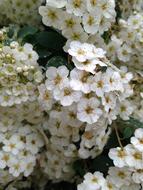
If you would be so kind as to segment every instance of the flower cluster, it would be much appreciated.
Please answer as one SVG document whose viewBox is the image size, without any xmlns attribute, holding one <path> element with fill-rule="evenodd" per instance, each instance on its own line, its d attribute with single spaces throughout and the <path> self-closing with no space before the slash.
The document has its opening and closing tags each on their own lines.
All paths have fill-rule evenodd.
<svg viewBox="0 0 143 190">
<path fill-rule="evenodd" d="M 63 36 L 70 40 L 68 41 L 76 40 L 84 42 L 88 39 L 88 35 L 92 35 L 97 34 L 97 33 L 102 34 L 110 28 L 112 23 L 114 23 L 116 15 L 115 8 L 115 0 L 61 0 L 60 2 L 55 0 L 47 0 L 47 2 L 46 6 L 41 6 L 39 9 L 40 14 L 42 18 L 43 23 L 47 26 L 53 27 L 57 29 L 62 31 Z"/>
<path fill-rule="evenodd" d="M 0 21 L 1 25 L 5 25 L 10 23 L 23 24 L 27 24 L 38 25 L 39 22 L 40 24 L 40 17 L 38 14 L 38 7 L 42 4 L 43 0 L 30 0 L 32 1 L 26 0 L 23 1 L 19 0 L 1 0 L 0 3 Z"/>
<path fill-rule="evenodd" d="M 38 85 L 39 95 L 38 100 L 42 110 L 48 114 L 43 123 L 43 128 L 46 134 L 49 134 L 49 141 L 47 147 L 47 151 L 43 154 L 40 160 L 41 165 L 45 172 L 49 177 L 51 179 L 70 179 L 73 174 L 71 166 L 74 161 L 80 158 L 85 159 L 90 157 L 94 158 L 101 153 L 108 139 L 111 129 L 107 126 L 112 123 L 112 121 L 116 119 L 118 115 L 125 120 L 129 119 L 129 116 L 133 113 L 133 108 L 131 104 L 128 100 L 128 97 L 132 95 L 132 89 L 129 83 L 133 76 L 124 69 L 118 71 L 106 65 L 113 65 L 106 59 L 105 52 L 101 49 L 96 47 L 91 44 L 81 43 L 75 41 L 70 44 L 70 49 L 68 50 L 76 67 L 70 73 L 66 66 L 61 66 L 57 68 L 53 67 L 49 67 L 46 71 L 46 77 L 45 84 Z M 51 155 L 53 156 L 51 160 Z"/>
<path fill-rule="evenodd" d="M 101 172 L 88 173 L 84 176 L 84 180 L 83 183 L 79 184 L 77 189 L 80 190 L 116 190 L 130 190 L 128 189 L 137 190 L 141 190 L 141 185 L 134 182 L 132 178 L 132 174 L 131 171 L 126 170 L 126 168 L 122 168 L 122 169 L 115 167 L 110 167 L 108 173 L 108 174 L 105 178 Z"/>
<path fill-rule="evenodd" d="M 36 155 L 39 151 L 42 146 L 43 146 L 43 142 L 39 135 L 40 134 L 38 134 L 32 130 L 32 126 L 28 125 L 23 125 L 22 127 L 22 123 L 15 121 L 11 118 L 6 117 L 2 117 L 0 125 L 1 125 L 1 130 L 0 134 L 1 138 L 0 143 L 1 143 L 0 158 L 0 168 L 2 169 L 9 168 L 9 173 L 13 175 L 14 177 L 18 177 L 21 173 L 24 173 L 24 176 L 27 176 L 31 174 L 36 164 Z"/>
<path fill-rule="evenodd" d="M 131 0 L 123 1 L 125 0 L 120 0 L 118 5 L 122 13 L 122 17 L 125 18 L 127 18 L 135 12 L 133 11 L 138 11 L 138 12 L 142 11 L 143 5 L 143 4 L 142 0 Z"/>
<path fill-rule="evenodd" d="M 33 101 L 35 100 L 37 96 L 36 94 L 37 88 L 36 86 L 41 82 L 43 78 L 41 69 L 38 64 L 37 62 L 38 58 L 38 54 L 33 50 L 33 46 L 31 44 L 25 43 L 22 47 L 18 42 L 14 41 L 8 46 L 9 45 L 3 45 L 0 49 L 0 105 L 3 106 L 11 106 L 15 104 L 19 104 L 23 102 L 29 101 Z"/>
<path fill-rule="evenodd" d="M 87 173 L 84 177 L 84 181 L 76 189 L 81 190 L 139 190 L 143 189 L 143 128 L 136 129 L 135 134 L 131 139 L 129 144 L 122 145 L 118 133 L 118 129 L 123 132 L 121 127 L 116 125 L 121 121 L 127 124 L 131 121 L 139 120 L 138 125 L 132 126 L 137 128 L 143 121 L 143 78 L 142 67 L 143 63 L 142 59 L 143 39 L 143 0 L 41 0 L 0 0 L 0 22 L 2 26 L 12 25 L 9 29 L 4 27 L 0 31 L 0 189 L 10 190 L 31 189 L 43 190 L 47 188 L 46 184 L 49 180 L 53 182 L 66 181 L 75 182 L 80 180 L 76 174 L 73 165 L 81 159 L 93 159 L 102 153 L 107 142 L 114 127 L 121 147 L 113 148 L 109 150 L 109 157 L 112 159 L 115 166 L 109 167 L 107 176 L 98 171 L 94 173 Z M 63 46 L 65 41 L 56 31 L 64 36 L 68 40 L 63 48 L 65 52 L 61 51 L 61 46 Z M 55 63 L 54 56 L 63 58 L 62 62 Z M 40 17 L 44 26 L 40 31 Z M 13 24 L 19 24 L 14 30 Z M 30 25 L 23 28 L 22 25 Z M 66 57 L 67 62 L 64 61 Z"/>
<path fill-rule="evenodd" d="M 98 172 L 93 173 L 95 174 L 87 173 L 84 177 L 84 182 L 79 185 L 78 186 L 78 190 L 93 190 L 91 189 L 98 190 L 126 190 L 128 189 L 139 190 L 143 188 L 142 183 L 143 185 L 143 128 L 138 128 L 140 129 L 136 129 L 135 134 L 131 139 L 131 144 L 129 144 L 123 148 L 118 147 L 110 150 L 109 155 L 109 157 L 113 160 L 115 167 L 110 167 L 108 173 L 108 175 L 104 178 L 102 173 Z"/>
<path fill-rule="evenodd" d="M 113 34 L 109 43 L 106 48 L 108 55 L 112 61 L 120 63 L 126 65 L 124 64 L 128 65 L 129 68 L 137 69 L 140 70 L 143 64 L 142 61 L 142 53 L 141 48 L 142 50 L 143 32 L 143 14 L 141 13 L 135 13 L 134 15 L 128 16 L 130 17 L 126 20 L 120 19 L 120 30 L 117 34 Z"/>
<path fill-rule="evenodd" d="M 0 172 L 1 170 L 0 179 L 0 187 L 3 189 L 8 183 L 12 186 L 11 182 L 17 179 L 22 180 L 22 176 L 28 177 L 34 170 L 37 165 L 38 158 L 43 146 L 44 146 L 44 141 L 42 135 L 39 131 L 41 126 L 39 125 L 42 121 L 43 117 L 43 113 L 37 101 L 32 102 L 28 101 L 29 102 L 14 105 L 10 107 L 8 106 L 6 107 L 0 106 L 0 146 L 1 144 L 0 151 Z M 24 185 L 28 184 L 25 180 Z M 22 185 L 21 183 L 20 187 L 21 189 Z M 8 189 L 11 187 L 7 188 Z"/>
</svg>

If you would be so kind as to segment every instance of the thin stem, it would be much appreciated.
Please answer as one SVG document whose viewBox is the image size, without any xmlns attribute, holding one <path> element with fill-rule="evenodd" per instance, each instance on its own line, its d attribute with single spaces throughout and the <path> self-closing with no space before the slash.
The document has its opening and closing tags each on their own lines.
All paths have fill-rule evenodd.
<svg viewBox="0 0 143 190">
<path fill-rule="evenodd" d="M 71 64 L 71 57 L 68 53 L 68 64 Z"/>
<path fill-rule="evenodd" d="M 114 124 L 114 127 L 116 134 L 118 142 L 121 148 L 123 149 L 123 147 L 120 136 L 119 135 L 119 134 L 116 124 Z"/>
<path fill-rule="evenodd" d="M 49 150 L 48 143 L 49 145 L 49 141 L 44 131 L 41 129 L 37 127 L 35 128 L 31 127 L 32 131 L 33 130 L 42 136 L 44 140 L 45 144 L 47 150 Z"/>
<path fill-rule="evenodd" d="M 120 69 L 108 61 L 105 63 L 116 71 L 120 73 L 122 71 Z"/>
<path fill-rule="evenodd" d="M 45 133 L 42 129 L 37 128 L 37 132 L 38 130 L 39 132 L 43 138 L 44 139 L 47 150 L 50 148 L 48 147 L 49 141 Z"/>
</svg>

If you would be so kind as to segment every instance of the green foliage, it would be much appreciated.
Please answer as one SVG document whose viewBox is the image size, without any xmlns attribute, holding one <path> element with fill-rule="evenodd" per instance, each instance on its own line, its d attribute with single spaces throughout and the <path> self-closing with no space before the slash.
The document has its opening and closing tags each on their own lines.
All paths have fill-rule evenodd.
<svg viewBox="0 0 143 190">
<path fill-rule="evenodd" d="M 40 46 L 37 46 L 36 49 L 36 51 L 41 59 L 43 59 L 44 57 L 44 59 L 52 55 L 52 53 L 47 49 Z"/>
<path fill-rule="evenodd" d="M 41 32 L 36 35 L 36 39 L 37 43 L 43 47 L 54 50 L 61 50 L 65 44 L 66 40 L 65 38 L 58 33 L 54 31 L 44 31 L 42 32 Z"/>
<path fill-rule="evenodd" d="M 8 28 L 7 34 L 8 38 L 12 38 L 14 36 L 15 32 L 15 27 L 16 26 L 12 25 Z"/>
<path fill-rule="evenodd" d="M 72 70 L 74 66 L 73 67 L 72 63 L 68 63 L 68 62 L 66 58 L 61 56 L 56 56 L 52 57 L 48 62 L 47 61 L 46 68 L 51 66 L 56 67 L 58 67 L 64 65 L 70 70 Z"/>
<path fill-rule="evenodd" d="M 133 137 L 134 131 L 138 128 L 143 128 L 143 123 L 136 119 L 132 117 L 128 120 L 126 121 L 124 121 L 120 119 L 118 119 L 117 124 L 119 128 L 120 128 L 123 135 L 123 138 L 126 139 L 131 137 L 132 135 Z"/>
<path fill-rule="evenodd" d="M 72 64 L 68 64 L 68 59 L 67 55 L 63 52 L 63 47 L 65 44 L 66 40 L 62 35 L 55 31 L 50 29 L 47 31 L 40 31 L 36 28 L 32 26 L 27 26 L 19 29 L 19 30 L 17 33 L 17 37 L 21 43 L 31 43 L 34 47 L 39 56 L 39 61 L 38 61 L 41 66 L 46 67 L 52 66 L 57 67 L 63 65 L 67 66 L 70 71 L 73 67 L 73 65 Z"/>
<path fill-rule="evenodd" d="M 81 178 L 82 177 L 85 175 L 86 171 L 86 161 L 82 160 L 78 160 L 73 163 L 73 168 L 77 176 L 78 174 Z"/>
<path fill-rule="evenodd" d="M 102 34 L 102 38 L 103 38 L 105 43 L 108 44 L 110 40 L 111 36 L 111 35 L 110 31 L 106 31 L 108 32 L 104 32 L 103 36 Z"/>
<path fill-rule="evenodd" d="M 23 39 L 28 36 L 31 35 L 33 35 L 37 33 L 38 31 L 38 29 L 32 26 L 26 26 L 22 28 L 18 31 L 17 37 Z"/>
</svg>

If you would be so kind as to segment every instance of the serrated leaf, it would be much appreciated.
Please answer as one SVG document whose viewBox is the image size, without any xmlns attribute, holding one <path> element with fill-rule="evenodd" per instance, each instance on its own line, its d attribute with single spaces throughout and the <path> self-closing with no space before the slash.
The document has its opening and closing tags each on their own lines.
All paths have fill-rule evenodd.
<svg viewBox="0 0 143 190">
<path fill-rule="evenodd" d="M 21 28 L 18 33 L 17 36 L 18 38 L 22 38 L 23 39 L 29 35 L 34 35 L 38 30 L 38 29 L 32 26 L 26 26 L 22 28 Z"/>
<path fill-rule="evenodd" d="M 41 32 L 36 35 L 36 37 L 37 43 L 38 43 L 42 46 L 50 49 L 57 50 L 61 50 L 65 44 L 66 40 L 63 36 L 56 32 L 52 31 L 43 31 L 45 32 Z"/>
</svg>

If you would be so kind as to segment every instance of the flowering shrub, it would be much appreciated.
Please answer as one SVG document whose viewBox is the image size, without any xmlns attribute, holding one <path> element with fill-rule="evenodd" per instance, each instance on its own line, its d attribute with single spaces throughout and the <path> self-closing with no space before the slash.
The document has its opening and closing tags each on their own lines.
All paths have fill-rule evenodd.
<svg viewBox="0 0 143 190">
<path fill-rule="evenodd" d="M 5 190 L 75 190 L 143 190 L 143 74 L 142 70 L 143 28 L 143 0 L 46 0 L 24 0 L 0 0 L 0 21 L 1 25 L 0 32 L 0 189 Z"/>
</svg>

